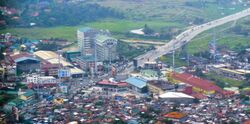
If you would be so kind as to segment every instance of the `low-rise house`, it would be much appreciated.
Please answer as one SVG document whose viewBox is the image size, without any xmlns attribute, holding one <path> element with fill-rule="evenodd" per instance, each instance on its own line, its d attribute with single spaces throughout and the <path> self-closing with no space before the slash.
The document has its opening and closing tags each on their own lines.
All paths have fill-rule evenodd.
<svg viewBox="0 0 250 124">
<path fill-rule="evenodd" d="M 29 89 L 30 90 L 27 90 L 22 93 L 20 93 L 19 97 L 20 99 L 26 101 L 24 102 L 32 101 L 33 100 L 35 96 L 35 92 L 33 90 Z"/>
<path fill-rule="evenodd" d="M 227 67 L 227 66 L 223 64 L 218 64 L 220 65 L 210 65 L 209 64 L 208 69 L 211 71 L 215 73 L 224 77 L 230 78 L 238 80 L 244 80 L 246 79 L 245 75 L 248 74 L 250 74 L 250 70 L 240 69 L 231 69 Z"/>
<path fill-rule="evenodd" d="M 170 119 L 171 119 L 175 122 L 185 122 L 186 118 L 187 120 L 187 115 L 183 113 L 179 112 L 172 112 L 165 114 L 164 117 Z"/>
</svg>

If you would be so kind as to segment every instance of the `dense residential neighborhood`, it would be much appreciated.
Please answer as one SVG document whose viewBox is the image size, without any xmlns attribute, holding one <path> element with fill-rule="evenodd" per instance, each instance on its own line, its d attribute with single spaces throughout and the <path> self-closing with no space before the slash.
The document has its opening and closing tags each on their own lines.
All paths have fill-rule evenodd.
<svg viewBox="0 0 250 124">
<path fill-rule="evenodd" d="M 95 25 L 82 25 L 74 29 L 74 42 L 61 37 L 30 38 L 10 32 L 2 32 L 0 38 L 0 124 L 14 124 L 18 123 L 31 124 L 156 124 L 250 124 L 250 45 L 238 46 L 234 49 L 223 44 L 219 43 L 218 34 L 213 33 L 209 43 L 203 43 L 204 51 L 190 49 L 188 45 L 197 42 L 196 38 L 201 39 L 207 36 L 203 34 L 232 22 L 236 25 L 236 21 L 250 16 L 250 8 L 243 9 L 208 21 L 197 17 L 189 26 L 180 30 L 175 28 L 167 29 L 170 41 L 156 41 L 163 38 L 164 32 L 152 29 L 146 24 L 126 32 L 126 39 L 123 33 L 113 31 L 109 26 L 102 28 Z M 94 2 L 82 0 L 39 0 L 34 2 L 21 0 L 25 3 L 19 5 L 18 2 L 3 0 L 0 5 L 0 9 L 5 18 L 0 18 L 0 25 L 7 29 L 13 26 L 32 29 L 41 26 L 75 25 L 84 22 L 89 22 L 108 17 L 126 18 L 112 8 L 108 7 L 110 3 L 105 6 L 101 6 L 106 0 Z M 204 8 L 207 4 L 224 6 L 226 0 L 213 2 L 205 1 L 193 2 L 187 1 L 183 6 L 199 8 Z M 248 7 L 249 2 L 235 0 L 229 1 L 230 5 Z M 131 6 L 138 3 L 148 5 L 145 0 L 131 1 Z M 89 17 L 76 14 L 93 14 Z M 19 8 L 26 5 L 22 12 Z M 48 22 L 43 22 L 45 18 L 49 18 Z M 26 19 L 22 14 L 28 14 Z M 165 5 L 162 9 L 169 7 Z M 24 21 L 29 22 L 28 26 Z"/>
</svg>

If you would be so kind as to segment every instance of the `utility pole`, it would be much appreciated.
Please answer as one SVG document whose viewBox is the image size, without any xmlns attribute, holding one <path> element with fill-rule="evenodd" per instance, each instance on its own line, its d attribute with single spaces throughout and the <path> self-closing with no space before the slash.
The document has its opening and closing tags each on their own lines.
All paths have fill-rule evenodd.
<svg viewBox="0 0 250 124">
<path fill-rule="evenodd" d="M 96 39 L 94 42 L 94 49 L 95 59 L 95 63 L 94 74 L 97 74 L 97 50 Z"/>
<path fill-rule="evenodd" d="M 173 46 L 173 64 L 172 62 L 173 66 L 173 72 L 175 72 L 175 43 Z"/>
</svg>

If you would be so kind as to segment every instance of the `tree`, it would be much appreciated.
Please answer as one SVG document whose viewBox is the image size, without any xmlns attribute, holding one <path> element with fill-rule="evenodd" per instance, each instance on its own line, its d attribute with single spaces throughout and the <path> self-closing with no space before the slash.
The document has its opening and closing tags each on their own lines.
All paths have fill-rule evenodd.
<svg viewBox="0 0 250 124">
<path fill-rule="evenodd" d="M 154 33 L 154 31 L 150 28 L 149 28 L 147 24 L 145 24 L 143 30 L 143 31 L 146 35 L 150 35 Z"/>
<path fill-rule="evenodd" d="M 196 68 L 195 72 L 195 76 L 196 75 L 200 77 L 204 76 L 203 71 L 202 73 L 202 69 L 198 68 Z"/>
</svg>

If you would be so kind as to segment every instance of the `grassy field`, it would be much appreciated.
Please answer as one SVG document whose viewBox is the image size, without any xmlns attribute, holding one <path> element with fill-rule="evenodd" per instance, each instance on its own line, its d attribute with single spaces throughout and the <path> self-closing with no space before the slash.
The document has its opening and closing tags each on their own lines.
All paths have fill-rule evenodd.
<svg viewBox="0 0 250 124">
<path fill-rule="evenodd" d="M 77 29 L 83 27 L 87 26 L 99 29 L 107 29 L 114 33 L 115 38 L 124 38 L 123 34 L 128 32 L 132 29 L 141 28 L 146 24 L 150 27 L 157 31 L 164 27 L 175 27 L 180 28 L 185 26 L 183 25 L 178 23 L 170 22 L 150 21 L 136 21 L 120 20 L 116 20 L 108 19 L 106 20 L 89 23 L 84 24 L 77 26 L 65 26 L 42 28 L 43 27 L 25 28 L 11 28 L 3 30 L 0 30 L 0 33 L 6 33 L 8 32 L 14 35 L 16 35 L 22 37 L 26 37 L 32 39 L 39 39 L 52 38 L 50 37 L 57 38 L 61 38 L 66 39 L 70 41 L 76 41 L 76 33 Z"/>
<path fill-rule="evenodd" d="M 209 73 L 205 75 L 207 79 L 209 79 L 215 81 L 215 82 L 218 86 L 233 87 L 238 87 L 243 85 L 247 83 L 246 81 L 235 80 L 228 78 L 224 78 L 220 76 L 210 73 Z M 219 84 L 222 83 L 224 84 Z"/>
<path fill-rule="evenodd" d="M 179 53 L 180 52 L 176 52 L 175 57 L 175 67 L 178 67 L 187 66 L 187 62 L 185 62 L 185 61 L 180 59 L 181 57 Z M 173 65 L 173 58 L 172 54 L 167 54 L 169 55 L 162 56 L 160 57 L 160 61 L 162 61 L 162 62 L 167 64 L 171 66 Z"/>
<path fill-rule="evenodd" d="M 126 17 L 130 19 L 141 20 L 156 20 L 173 21 L 177 21 L 181 22 L 186 21 L 185 23 L 188 23 L 194 19 L 194 17 L 204 18 L 205 20 L 209 20 L 221 17 L 229 14 L 234 13 L 243 9 L 247 7 L 242 4 L 243 3 L 234 3 L 218 4 L 215 1 L 217 0 L 208 0 L 204 3 L 200 5 L 200 0 L 125 0 L 117 0 L 113 1 L 109 0 L 92 0 L 91 3 L 97 3 L 101 5 L 106 7 L 110 7 L 122 12 L 124 12 Z M 193 5 L 187 5 L 187 3 L 191 3 Z"/>
<path fill-rule="evenodd" d="M 240 46 L 245 47 L 250 46 L 250 36 L 238 35 L 231 31 L 232 28 L 236 26 L 241 25 L 245 28 L 248 28 L 249 30 L 250 26 L 244 23 L 247 21 L 250 21 L 250 17 L 246 17 L 236 22 L 231 22 L 218 27 L 204 32 L 193 39 L 187 46 L 187 52 L 190 54 L 198 53 L 199 52 L 208 50 L 208 44 L 213 38 L 215 36 L 217 42 L 217 46 L 219 47 L 223 47 L 222 46 L 233 50 L 237 50 Z"/>
</svg>

